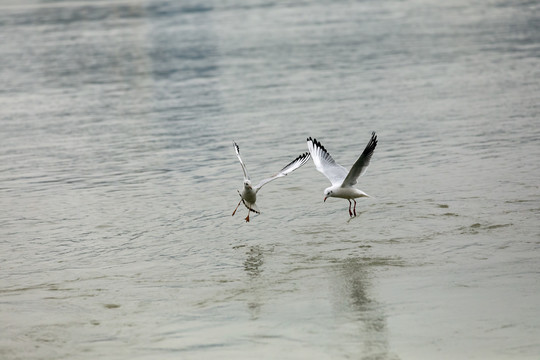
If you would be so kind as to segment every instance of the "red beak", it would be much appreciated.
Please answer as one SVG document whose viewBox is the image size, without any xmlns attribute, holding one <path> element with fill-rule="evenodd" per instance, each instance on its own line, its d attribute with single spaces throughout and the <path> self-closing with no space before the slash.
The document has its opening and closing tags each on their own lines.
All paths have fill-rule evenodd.
<svg viewBox="0 0 540 360">
<path fill-rule="evenodd" d="M 324 202 L 327 200 L 328 196 L 324 197 L 323 203 Z"/>
</svg>

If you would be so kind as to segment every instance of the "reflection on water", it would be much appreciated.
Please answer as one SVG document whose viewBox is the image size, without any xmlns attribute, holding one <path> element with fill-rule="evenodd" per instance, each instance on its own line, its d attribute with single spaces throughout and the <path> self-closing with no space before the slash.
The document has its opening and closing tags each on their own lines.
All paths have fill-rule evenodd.
<svg viewBox="0 0 540 360">
<path fill-rule="evenodd" d="M 332 288 L 336 295 L 334 300 L 337 305 L 338 315 L 358 325 L 358 339 L 363 359 L 392 359 L 396 356 L 391 354 L 390 350 L 386 320 L 382 305 L 377 300 L 371 292 L 373 272 L 377 266 L 384 264 L 388 265 L 388 261 L 381 259 L 376 260 L 367 258 L 350 258 L 342 261 L 334 268 L 336 278 Z"/>
<path fill-rule="evenodd" d="M 331 358 L 416 359 L 421 348 L 429 359 L 446 352 L 449 358 L 532 358 L 540 353 L 538 231 L 540 159 L 539 94 L 539 4 L 533 2 L 475 1 L 329 1 L 279 2 L 211 1 L 203 6 L 170 0 L 50 1 L 24 0 L 0 2 L 0 222 L 0 287 L 0 358 L 128 358 Z M 247 225 L 230 216 L 238 197 L 239 166 L 230 141 L 246 142 L 254 178 L 262 178 L 305 146 L 306 136 L 318 137 L 334 150 L 345 167 L 351 165 L 364 147 L 358 140 L 376 130 L 381 138 L 367 176 L 360 178 L 360 187 L 375 197 L 358 202 L 359 217 L 349 219 L 343 201 L 321 202 L 326 179 L 309 163 L 291 177 L 272 184 L 261 195 L 266 213 Z M 398 253 L 408 271 L 391 261 Z"/>
<path fill-rule="evenodd" d="M 248 283 L 248 288 L 246 289 L 249 299 L 247 302 L 248 311 L 250 315 L 250 319 L 255 320 L 259 317 L 262 305 L 263 305 L 259 289 L 261 285 L 261 281 L 260 276 L 262 272 L 261 266 L 264 264 L 264 258 L 262 250 L 259 246 L 250 246 L 246 253 L 247 256 L 244 262 L 244 269 L 249 278 Z"/>
<path fill-rule="evenodd" d="M 251 279 L 258 277 L 261 273 L 263 271 L 259 268 L 264 264 L 264 259 L 263 254 L 259 246 L 250 247 L 247 253 L 247 257 L 244 263 L 244 269 Z"/>
</svg>

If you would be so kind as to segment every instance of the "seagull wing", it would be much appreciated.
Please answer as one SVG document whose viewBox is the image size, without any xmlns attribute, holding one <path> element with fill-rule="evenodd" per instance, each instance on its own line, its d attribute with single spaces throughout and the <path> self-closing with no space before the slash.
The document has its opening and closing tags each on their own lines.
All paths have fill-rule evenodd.
<svg viewBox="0 0 540 360">
<path fill-rule="evenodd" d="M 317 170 L 325 175 L 330 181 L 334 185 L 340 185 L 346 177 L 348 172 L 346 168 L 336 163 L 334 159 L 330 155 L 321 143 L 316 140 L 309 137 L 307 141 L 308 148 L 314 163 Z"/>
<path fill-rule="evenodd" d="M 242 168 L 244 175 L 244 180 L 250 180 L 250 178 L 245 165 L 240 155 L 240 153 L 238 145 L 233 140 L 233 145 L 235 149 L 236 153 L 237 156 L 242 167 Z"/>
<path fill-rule="evenodd" d="M 363 175 L 366 171 L 369 164 L 375 148 L 378 142 L 376 133 L 372 132 L 371 139 L 358 159 L 352 167 L 345 179 L 343 180 L 342 187 L 348 187 L 352 186 L 357 183 L 358 177 Z"/>
<path fill-rule="evenodd" d="M 300 155 L 294 160 L 288 164 L 277 173 L 271 177 L 263 180 L 257 185 L 253 188 L 257 191 L 264 185 L 269 182 L 278 178 L 285 176 L 304 165 L 310 158 L 310 154 L 306 152 Z"/>
</svg>

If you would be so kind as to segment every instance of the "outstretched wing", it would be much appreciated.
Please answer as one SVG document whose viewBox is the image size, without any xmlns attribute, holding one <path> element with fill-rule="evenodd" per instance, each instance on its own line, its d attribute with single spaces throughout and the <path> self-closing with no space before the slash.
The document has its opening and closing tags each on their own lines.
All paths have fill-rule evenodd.
<svg viewBox="0 0 540 360">
<path fill-rule="evenodd" d="M 310 154 L 306 152 L 300 155 L 294 160 L 288 164 L 277 173 L 271 177 L 263 180 L 257 185 L 253 188 L 257 191 L 264 185 L 269 182 L 278 178 L 285 176 L 304 165 L 310 158 Z"/>
<path fill-rule="evenodd" d="M 321 143 L 316 140 L 309 137 L 307 141 L 308 148 L 314 163 L 317 170 L 325 175 L 330 181 L 334 185 L 340 185 L 346 177 L 348 172 L 346 168 L 336 163 L 334 159 L 330 155 Z"/>
<path fill-rule="evenodd" d="M 236 153 L 237 156 L 242 167 L 242 168 L 244 175 L 244 180 L 250 180 L 249 173 L 248 175 L 247 169 L 240 155 L 240 153 L 238 145 L 233 141 L 233 145 L 235 149 Z"/>
<path fill-rule="evenodd" d="M 353 185 L 357 183 L 358 177 L 363 175 L 366 171 L 369 164 L 375 148 L 378 142 L 376 133 L 372 131 L 372 136 L 369 142 L 363 152 L 355 163 L 342 183 L 342 187 L 348 187 Z"/>
</svg>

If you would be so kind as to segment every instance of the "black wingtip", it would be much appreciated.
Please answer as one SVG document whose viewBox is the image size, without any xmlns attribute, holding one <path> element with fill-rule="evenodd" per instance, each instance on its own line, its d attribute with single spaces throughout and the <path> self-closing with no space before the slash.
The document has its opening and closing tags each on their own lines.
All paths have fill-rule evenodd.
<svg viewBox="0 0 540 360">
<path fill-rule="evenodd" d="M 312 141 L 315 147 L 317 147 L 321 149 L 326 153 L 328 153 L 328 152 L 325 148 L 320 142 L 315 139 L 312 139 Z"/>
<path fill-rule="evenodd" d="M 294 160 L 291 163 L 291 164 L 297 161 L 299 161 L 303 164 L 304 164 L 308 161 L 310 157 L 310 153 L 309 152 L 305 152 L 300 155 Z"/>
<path fill-rule="evenodd" d="M 365 154 L 373 153 L 373 152 L 376 147 L 378 143 L 377 136 L 375 132 L 373 130 L 372 135 L 372 136 L 364 151 Z"/>
<path fill-rule="evenodd" d="M 309 152 L 306 152 L 300 155 L 288 164 L 282 168 L 284 169 L 280 170 L 282 171 L 291 165 L 297 162 L 301 163 L 300 164 L 300 166 L 302 166 L 309 160 L 311 156 Z M 286 173 L 285 175 L 287 175 Z"/>
<path fill-rule="evenodd" d="M 374 144 L 374 146 L 376 146 L 378 142 L 378 139 L 376 134 L 374 130 L 372 133 L 372 140 Z"/>
</svg>

